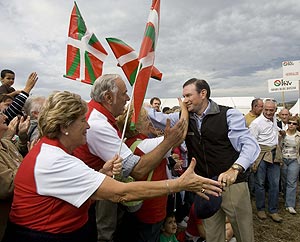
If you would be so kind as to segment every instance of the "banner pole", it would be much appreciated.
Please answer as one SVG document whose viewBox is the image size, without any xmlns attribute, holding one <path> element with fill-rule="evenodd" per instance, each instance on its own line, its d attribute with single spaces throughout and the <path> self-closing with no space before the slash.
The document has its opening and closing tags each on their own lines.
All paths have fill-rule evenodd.
<svg viewBox="0 0 300 242">
<path fill-rule="evenodd" d="M 298 81 L 298 91 L 299 89 L 298 96 L 298 100 L 300 97 L 300 78 Z"/>
<path fill-rule="evenodd" d="M 285 102 L 284 91 L 282 91 L 282 103 L 284 109 L 285 107 Z"/>
</svg>

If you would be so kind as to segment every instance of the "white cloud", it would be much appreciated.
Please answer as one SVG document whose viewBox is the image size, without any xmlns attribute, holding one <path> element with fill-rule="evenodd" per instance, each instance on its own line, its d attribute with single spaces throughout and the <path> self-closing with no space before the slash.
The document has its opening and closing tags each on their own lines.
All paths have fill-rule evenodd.
<svg viewBox="0 0 300 242">
<path fill-rule="evenodd" d="M 161 17 L 160 32 L 157 49 L 155 66 L 163 72 L 163 82 L 150 80 L 146 96 L 176 97 L 181 95 L 182 84 L 188 79 L 194 77 L 206 79 L 211 84 L 213 96 L 273 96 L 280 99 L 281 93 L 269 95 L 267 88 L 267 79 L 276 78 L 282 76 L 281 62 L 285 60 L 300 60 L 300 35 L 298 19 L 300 11 L 300 0 L 273 1 L 259 0 L 241 1 L 165 0 L 161 0 Z M 0 42 L 0 69 L 9 68 L 16 72 L 16 87 L 21 88 L 30 72 L 37 71 L 39 76 L 39 82 L 33 92 L 40 95 L 47 95 L 53 90 L 68 90 L 80 93 L 83 97 L 88 100 L 90 86 L 67 79 L 62 77 L 65 72 L 66 44 L 70 14 L 74 4 L 72 0 L 54 0 L 50 1 L 44 0 L 11 0 L 0 2 L 1 11 L 0 24 L 2 31 Z M 86 1 L 78 0 L 77 4 L 88 28 L 94 32 L 109 54 L 104 65 L 104 73 L 116 72 L 124 76 L 120 68 L 116 67 L 116 61 L 110 49 L 105 40 L 106 37 L 117 37 L 139 50 L 147 19 L 151 2 L 150 0 L 103 0 L 99 1 L 93 0 Z M 298 92 L 288 92 L 285 99 L 294 99 L 298 97 Z"/>
</svg>

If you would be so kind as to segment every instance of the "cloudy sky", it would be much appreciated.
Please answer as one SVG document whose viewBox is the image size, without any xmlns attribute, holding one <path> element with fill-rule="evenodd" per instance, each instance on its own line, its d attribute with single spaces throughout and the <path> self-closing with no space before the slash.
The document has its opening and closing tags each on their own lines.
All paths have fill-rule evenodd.
<svg viewBox="0 0 300 242">
<path fill-rule="evenodd" d="M 187 80 L 193 77 L 205 79 L 210 83 L 213 97 L 236 96 L 273 97 L 281 101 L 282 93 L 268 93 L 267 80 L 282 77 L 281 61 L 292 60 L 300 60 L 300 30 L 299 26 L 300 6 L 300 0 L 287 0 L 283 1 L 275 0 L 241 0 L 237 1 L 221 0 L 161 0 L 161 14 L 160 31 L 156 53 L 155 65 L 163 74 L 162 82 L 150 80 L 146 97 L 158 96 L 163 98 L 181 96 L 182 84 Z M 16 72 L 15 89 L 22 88 L 30 72 L 36 71 L 40 79 L 33 91 L 33 95 L 47 95 L 54 90 L 68 90 L 81 94 L 84 99 L 89 99 L 90 86 L 62 77 L 65 73 L 66 51 L 67 38 L 70 15 L 75 1 L 67 0 L 0 0 L 0 27 L 1 31 L 0 40 L 0 69 L 9 68 Z M 105 61 L 103 73 L 118 73 L 125 77 L 121 69 L 116 66 L 116 60 L 105 40 L 106 36 L 120 38 L 138 51 L 141 43 L 151 4 L 151 0 L 76 0 L 78 6 L 89 30 L 93 31 L 109 54 Z M 285 92 L 285 101 L 297 99 L 299 95 L 299 91 Z M 128 86 L 129 95 L 132 87 Z"/>
</svg>

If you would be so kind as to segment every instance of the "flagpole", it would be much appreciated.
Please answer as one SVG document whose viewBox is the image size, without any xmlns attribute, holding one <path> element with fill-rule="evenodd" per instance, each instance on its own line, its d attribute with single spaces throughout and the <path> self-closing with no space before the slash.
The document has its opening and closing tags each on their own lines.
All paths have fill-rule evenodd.
<svg viewBox="0 0 300 242">
<path fill-rule="evenodd" d="M 119 149 L 118 155 L 120 155 L 123 142 L 123 140 L 124 138 L 127 125 L 129 116 L 131 105 L 133 99 L 133 95 L 136 81 L 137 77 L 138 76 L 141 64 L 141 62 L 139 62 L 137 74 L 136 74 L 132 90 L 129 105 L 128 103 L 128 107 L 126 115 L 125 122 L 123 128 L 121 139 L 121 141 Z M 114 174 L 113 177 L 114 178 L 115 178 Z"/>
<path fill-rule="evenodd" d="M 141 64 L 141 62 L 139 62 L 137 74 L 136 73 L 135 79 L 132 90 L 129 105 L 128 103 L 128 107 L 126 115 L 125 122 L 123 128 L 121 139 L 123 141 L 124 138 L 127 125 L 130 111 L 131 105 L 133 99 L 133 95 L 135 87 L 137 76 L 138 76 Z M 122 142 L 123 143 L 122 141 L 119 149 L 119 154 L 118 152 L 119 156 L 121 151 L 122 146 Z"/>
<path fill-rule="evenodd" d="M 154 55 L 154 51 L 157 44 L 159 16 L 160 0 L 153 0 L 151 6 L 150 12 L 146 26 L 146 30 L 145 31 L 144 36 L 138 57 L 139 63 L 132 90 L 132 95 L 131 93 L 130 101 L 125 120 L 125 123 L 123 129 L 119 151 L 119 156 L 121 151 L 123 140 L 125 133 L 127 124 L 132 101 L 134 97 L 133 98 L 136 83 L 140 70 L 142 64 L 141 62 L 141 58 L 143 57 L 149 56 L 150 51 L 152 47 L 151 46 L 149 41 L 149 43 L 145 41 L 147 30 L 149 23 L 152 23 L 154 26 L 154 33 L 155 40 L 153 41 L 152 39 L 152 44 L 154 43 L 153 51 L 153 55 Z M 153 67 L 154 63 L 154 56 L 151 58 L 153 58 L 151 66 L 151 71 Z M 137 110 L 134 109 L 134 115 L 136 114 Z M 151 75 L 150 71 L 149 77 L 148 82 L 149 80 Z M 142 99 L 138 99 L 139 103 Z M 138 119 L 138 115 L 135 118 Z M 139 109 L 138 113 L 139 114 L 140 110 Z M 157 15 L 154 14 L 156 13 Z M 145 92 L 144 95 L 145 97 Z"/>
</svg>

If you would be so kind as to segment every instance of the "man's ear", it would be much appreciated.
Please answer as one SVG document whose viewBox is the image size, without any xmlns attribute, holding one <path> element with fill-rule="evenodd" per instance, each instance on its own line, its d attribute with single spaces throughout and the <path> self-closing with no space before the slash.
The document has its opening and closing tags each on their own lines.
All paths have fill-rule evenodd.
<svg viewBox="0 0 300 242">
<path fill-rule="evenodd" d="M 207 97 L 207 90 L 206 89 L 202 89 L 200 93 L 202 95 L 200 96 Z"/>
<path fill-rule="evenodd" d="M 106 92 L 104 96 L 105 101 L 106 103 L 111 105 L 113 102 L 113 96 L 111 92 Z"/>
</svg>

